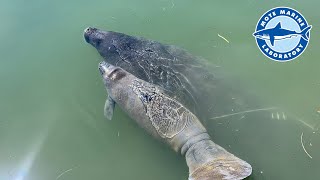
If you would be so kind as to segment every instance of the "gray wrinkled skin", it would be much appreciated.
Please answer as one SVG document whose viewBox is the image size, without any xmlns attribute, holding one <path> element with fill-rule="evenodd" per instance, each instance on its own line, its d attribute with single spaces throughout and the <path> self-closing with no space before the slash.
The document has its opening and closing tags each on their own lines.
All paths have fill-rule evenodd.
<svg viewBox="0 0 320 180">
<path fill-rule="evenodd" d="M 138 37 L 131 36 L 116 32 L 108 31 L 104 31 L 94 28 L 87 28 L 84 33 L 85 40 L 96 48 L 105 61 L 113 65 L 118 66 L 131 73 L 138 78 L 150 83 L 158 85 L 171 97 L 175 99 L 188 108 L 192 112 L 203 119 L 207 119 L 214 114 L 215 115 L 225 114 L 226 112 L 231 112 L 231 109 L 237 110 L 240 106 L 238 99 L 235 100 L 230 88 L 226 87 L 222 79 L 217 76 L 219 68 L 214 66 L 209 66 L 206 62 L 199 58 L 192 55 L 186 51 L 175 46 L 162 44 L 158 42 Z M 221 104 L 213 108 L 217 101 Z M 215 72 L 215 75 L 211 73 L 209 72 Z"/>
<path fill-rule="evenodd" d="M 162 138 L 171 138 L 182 131 L 186 126 L 187 121 L 194 116 L 187 111 L 182 105 L 173 99 L 167 96 L 162 93 L 154 86 L 144 85 L 140 80 L 134 80 L 131 86 L 133 91 L 141 100 L 146 108 L 146 113 L 150 120 L 152 124 L 158 132 Z"/>
<path fill-rule="evenodd" d="M 101 62 L 99 68 L 104 80 L 105 85 L 109 95 L 131 118 L 137 122 L 139 126 L 143 128 L 153 136 L 161 141 L 166 143 L 174 150 L 180 153 L 186 157 L 186 161 L 189 168 L 189 180 L 223 179 L 227 180 L 242 179 L 250 175 L 252 171 L 251 166 L 246 162 L 238 158 L 213 142 L 212 141 L 206 130 L 197 117 L 180 103 L 169 96 L 157 86 L 137 78 L 128 72 L 118 67 L 115 67 L 105 62 Z"/>
</svg>

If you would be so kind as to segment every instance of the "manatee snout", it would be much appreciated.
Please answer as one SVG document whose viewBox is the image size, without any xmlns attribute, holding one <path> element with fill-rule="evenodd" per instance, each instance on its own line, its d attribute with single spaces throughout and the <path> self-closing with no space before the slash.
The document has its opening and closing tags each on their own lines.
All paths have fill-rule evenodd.
<svg viewBox="0 0 320 180">
<path fill-rule="evenodd" d="M 90 27 L 89 27 L 84 30 L 84 38 L 86 42 L 90 44 L 97 49 L 102 57 L 112 59 L 113 57 L 114 56 L 119 56 L 114 44 L 118 42 L 121 36 L 121 34 L 110 31 L 104 31 L 96 28 Z"/>
<path fill-rule="evenodd" d="M 110 81 L 110 80 L 112 81 L 121 79 L 125 74 L 126 73 L 123 73 L 121 69 L 108 63 L 104 61 L 103 61 L 99 63 L 98 67 L 99 71 L 102 76 L 104 80 Z"/>
<path fill-rule="evenodd" d="M 90 34 L 95 31 L 97 30 L 97 28 L 89 27 L 87 27 L 84 31 L 85 34 Z"/>
<path fill-rule="evenodd" d="M 104 75 L 105 74 L 104 61 L 103 61 L 99 63 L 98 68 L 101 75 Z"/>
<path fill-rule="evenodd" d="M 84 32 L 84 37 L 87 43 L 90 43 L 91 41 L 92 34 L 98 30 L 95 28 L 89 27 L 85 29 Z"/>
<path fill-rule="evenodd" d="M 101 61 L 98 66 L 99 71 L 102 76 L 106 74 L 110 74 L 110 73 L 114 67 L 110 64 L 106 63 L 108 62 L 102 61 Z"/>
<path fill-rule="evenodd" d="M 98 49 L 101 46 L 102 42 L 103 42 L 109 39 L 107 35 L 108 35 L 108 32 L 102 31 L 96 28 L 90 27 L 89 27 L 84 30 L 84 37 L 85 41 L 93 46 Z"/>
</svg>

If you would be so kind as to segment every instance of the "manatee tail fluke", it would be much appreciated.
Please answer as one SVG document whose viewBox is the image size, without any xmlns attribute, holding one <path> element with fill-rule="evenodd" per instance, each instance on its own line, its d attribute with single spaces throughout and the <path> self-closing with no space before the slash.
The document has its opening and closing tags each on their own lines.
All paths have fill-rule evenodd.
<svg viewBox="0 0 320 180">
<path fill-rule="evenodd" d="M 301 34 L 301 36 L 304 40 L 308 41 L 309 39 L 308 35 L 307 35 L 310 30 L 311 30 L 312 26 L 311 25 L 307 27 L 302 30 L 300 34 Z"/>
<path fill-rule="evenodd" d="M 202 140 L 195 144 L 190 147 L 186 153 L 185 157 L 186 157 L 187 164 L 189 168 L 189 180 L 210 180 L 214 179 L 225 180 L 241 180 L 251 175 L 252 171 L 251 165 L 228 152 L 223 148 L 214 143 L 210 140 Z"/>
</svg>

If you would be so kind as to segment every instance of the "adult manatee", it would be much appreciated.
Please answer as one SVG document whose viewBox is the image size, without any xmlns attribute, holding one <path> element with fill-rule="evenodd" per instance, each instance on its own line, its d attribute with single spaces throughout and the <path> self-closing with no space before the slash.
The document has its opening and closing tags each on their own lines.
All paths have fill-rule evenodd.
<svg viewBox="0 0 320 180">
<path fill-rule="evenodd" d="M 167 95 L 161 88 L 155 85 L 138 78 L 119 67 L 116 67 L 103 61 L 99 65 L 99 69 L 108 92 L 108 101 L 112 101 L 111 106 L 106 106 L 105 114 L 112 118 L 111 113 L 115 103 L 142 127 L 154 137 L 170 145 L 171 148 L 185 156 L 187 164 L 189 168 L 189 180 L 234 180 L 243 179 L 251 174 L 252 170 L 251 166 L 246 162 L 238 158 L 213 142 L 210 138 L 206 130 L 197 117 L 181 104 L 181 103 Z"/>
</svg>

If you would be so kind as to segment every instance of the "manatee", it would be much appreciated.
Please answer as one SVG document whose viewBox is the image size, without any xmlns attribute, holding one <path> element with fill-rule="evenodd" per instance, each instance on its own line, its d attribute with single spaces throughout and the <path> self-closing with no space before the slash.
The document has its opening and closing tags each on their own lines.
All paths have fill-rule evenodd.
<svg viewBox="0 0 320 180">
<path fill-rule="evenodd" d="M 119 67 L 107 63 L 103 60 L 99 65 L 99 70 L 103 78 L 104 83 L 108 93 L 108 100 L 112 106 L 105 111 L 108 117 L 113 116 L 108 114 L 115 104 L 128 114 L 130 118 L 136 121 L 138 125 L 144 129 L 155 138 L 169 145 L 174 151 L 179 152 L 185 157 L 189 170 L 189 180 L 203 180 L 216 179 L 231 180 L 243 179 L 252 173 L 252 167 L 245 161 L 228 152 L 223 148 L 212 141 L 206 130 L 197 117 L 181 103 L 167 94 L 161 87 L 138 78 L 132 74 Z"/>
<path fill-rule="evenodd" d="M 115 66 L 118 66 L 129 72 L 138 78 L 161 87 L 169 96 L 177 100 L 185 106 L 192 112 L 203 119 L 208 119 L 213 116 L 217 116 L 233 112 L 233 110 L 242 110 L 246 108 L 242 100 L 235 99 L 236 95 L 231 88 L 226 86 L 224 73 L 220 71 L 220 67 L 209 64 L 204 59 L 195 56 L 183 49 L 176 46 L 163 44 L 156 41 L 145 39 L 146 38 L 132 36 L 117 32 L 109 31 L 104 31 L 94 28 L 89 27 L 84 32 L 84 37 L 87 42 L 96 48 L 105 61 Z"/>
</svg>

